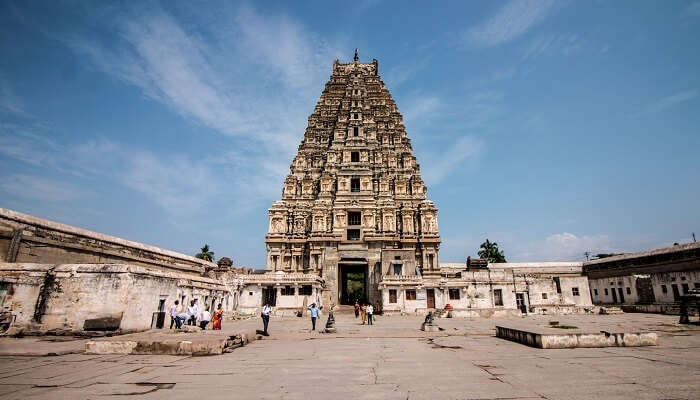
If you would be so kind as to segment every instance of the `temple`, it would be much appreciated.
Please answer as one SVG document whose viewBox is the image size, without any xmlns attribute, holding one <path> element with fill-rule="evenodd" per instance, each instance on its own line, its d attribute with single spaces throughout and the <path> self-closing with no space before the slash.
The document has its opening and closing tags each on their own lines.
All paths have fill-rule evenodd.
<svg viewBox="0 0 700 400">
<path fill-rule="evenodd" d="M 328 305 L 352 304 L 356 301 L 373 303 L 380 312 L 420 312 L 449 305 L 468 314 L 480 309 L 492 310 L 505 304 L 525 308 L 532 303 L 567 309 L 591 305 L 586 279 L 582 277 L 581 264 L 549 263 L 544 267 L 530 265 L 528 270 L 522 265 L 490 271 L 485 264 L 469 268 L 466 263 L 440 264 L 439 252 L 438 209 L 430 199 L 399 110 L 388 89 L 380 77 L 378 60 L 363 64 L 355 50 L 353 61 L 348 63 L 334 61 L 331 75 L 311 115 L 302 140 L 283 185 L 281 199 L 270 206 L 268 233 L 265 239 L 267 252 L 265 274 L 246 277 L 253 280 L 241 297 L 240 308 L 252 312 L 265 303 L 276 306 L 279 312 L 289 309 L 301 309 L 310 302 Z M 526 272 L 532 284 L 539 276 L 555 296 L 535 299 L 528 295 Z M 564 281 L 573 278 L 577 295 L 556 296 L 557 287 L 552 277 L 561 275 Z"/>
</svg>

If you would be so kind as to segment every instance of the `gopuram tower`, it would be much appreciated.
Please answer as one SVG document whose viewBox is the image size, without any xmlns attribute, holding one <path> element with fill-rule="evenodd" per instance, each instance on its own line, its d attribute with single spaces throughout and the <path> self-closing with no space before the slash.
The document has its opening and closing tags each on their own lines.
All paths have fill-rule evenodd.
<svg viewBox="0 0 700 400">
<path fill-rule="evenodd" d="M 283 187 L 281 200 L 274 203 L 269 210 L 269 229 L 265 239 L 267 251 L 266 274 L 273 273 L 284 285 L 285 277 L 318 276 L 323 288 L 319 299 L 326 304 L 353 304 L 356 299 L 381 304 L 381 294 L 378 286 L 385 275 L 400 275 L 412 280 L 438 278 L 440 273 L 438 252 L 441 239 L 438 233 L 437 210 L 434 204 L 426 198 L 426 189 L 399 111 L 390 93 L 378 73 L 378 62 L 360 63 L 356 50 L 354 60 L 347 64 L 334 61 L 331 75 L 312 114 L 308 117 L 308 125 Z"/>
</svg>

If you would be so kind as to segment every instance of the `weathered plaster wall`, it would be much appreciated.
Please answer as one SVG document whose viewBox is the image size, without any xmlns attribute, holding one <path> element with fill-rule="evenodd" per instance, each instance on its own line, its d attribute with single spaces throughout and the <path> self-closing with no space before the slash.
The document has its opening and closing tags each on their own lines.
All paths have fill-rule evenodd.
<svg viewBox="0 0 700 400">
<path fill-rule="evenodd" d="M 201 309 L 213 302 L 223 304 L 227 311 L 232 311 L 234 305 L 228 288 L 215 280 L 202 277 L 186 276 L 180 273 L 149 270 L 141 266 L 120 264 L 47 264 L 5 263 L 0 265 L 0 281 L 11 284 L 12 291 L 4 294 L 3 306 L 17 315 L 17 324 L 21 326 L 35 325 L 40 329 L 50 330 L 55 329 L 82 330 L 86 319 L 109 317 L 121 318 L 120 330 L 141 330 L 150 328 L 154 312 L 159 311 L 160 299 L 164 300 L 163 308 L 166 313 L 175 300 L 186 301 L 197 298 Z M 37 314 L 37 304 L 42 304 L 42 295 L 45 306 Z"/>
<path fill-rule="evenodd" d="M 679 294 L 683 295 L 685 291 L 683 285 L 687 285 L 687 289 L 700 288 L 700 271 L 677 271 L 675 272 L 667 272 L 648 274 L 635 274 L 616 276 L 594 279 L 589 279 L 591 290 L 593 294 L 593 301 L 598 304 L 635 304 L 640 303 L 640 298 L 637 287 L 637 279 L 650 279 L 654 298 L 654 303 L 663 303 L 670 304 L 676 302 L 674 298 L 674 284 Z M 622 289 L 624 301 L 620 297 L 618 288 Z M 617 291 L 616 297 L 614 300 L 612 293 L 613 288 Z"/>
</svg>

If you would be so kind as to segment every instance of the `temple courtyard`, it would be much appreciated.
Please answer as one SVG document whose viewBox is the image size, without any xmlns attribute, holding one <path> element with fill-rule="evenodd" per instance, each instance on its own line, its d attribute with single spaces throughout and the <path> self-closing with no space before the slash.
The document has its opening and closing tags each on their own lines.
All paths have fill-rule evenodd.
<svg viewBox="0 0 700 400">
<path fill-rule="evenodd" d="M 114 396 L 147 399 L 245 398 L 298 399 L 328 398 L 394 399 L 588 399 L 593 398 L 684 399 L 698 398 L 700 391 L 700 327 L 696 325 L 677 325 L 678 317 L 650 314 L 531 316 L 524 318 L 440 318 L 435 321 L 443 330 L 436 332 L 420 332 L 421 316 L 378 316 L 374 326 L 361 326 L 351 313 L 338 313 L 336 317 L 337 334 L 309 333 L 310 323 L 307 318 L 273 318 L 270 325 L 271 336 L 253 341 L 226 354 L 209 356 L 135 355 L 84 355 L 86 339 L 52 337 L 2 338 L 0 344 L 0 397 L 4 399 L 88 399 Z M 656 332 L 659 339 L 659 346 L 561 349 L 538 349 L 495 337 L 495 326 L 511 323 L 545 326 L 554 319 L 560 324 L 591 330 L 597 326 L 618 327 L 621 331 Z M 199 340 L 260 328 L 260 318 L 226 322 L 222 332 L 170 333 L 159 330 L 130 335 L 140 338 L 172 336 Z"/>
</svg>

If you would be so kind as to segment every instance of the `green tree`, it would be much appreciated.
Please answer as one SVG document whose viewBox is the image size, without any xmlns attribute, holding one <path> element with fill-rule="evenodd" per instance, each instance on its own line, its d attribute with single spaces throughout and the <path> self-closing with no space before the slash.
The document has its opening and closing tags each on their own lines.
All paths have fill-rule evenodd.
<svg viewBox="0 0 700 400">
<path fill-rule="evenodd" d="M 506 262 L 506 260 L 503 251 L 498 249 L 498 244 L 495 242 L 491 242 L 487 239 L 479 247 L 483 250 L 479 250 L 478 254 L 480 258 L 488 260 L 491 263 Z"/>
<path fill-rule="evenodd" d="M 204 260 L 211 262 L 213 262 L 214 258 L 214 252 L 210 250 L 208 244 L 206 244 L 201 248 L 199 253 L 195 255 L 195 257 Z"/>
</svg>

